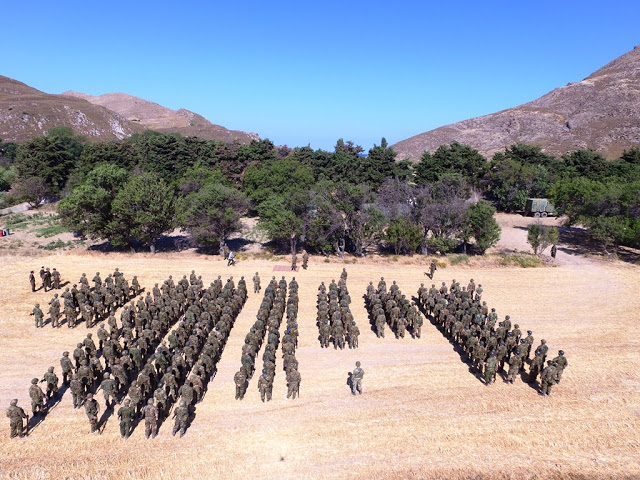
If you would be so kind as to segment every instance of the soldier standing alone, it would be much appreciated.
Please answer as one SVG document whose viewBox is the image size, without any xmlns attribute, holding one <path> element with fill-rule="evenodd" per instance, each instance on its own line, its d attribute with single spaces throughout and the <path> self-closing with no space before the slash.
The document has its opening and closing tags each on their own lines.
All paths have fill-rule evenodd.
<svg viewBox="0 0 640 480">
<path fill-rule="evenodd" d="M 356 361 L 356 367 L 352 373 L 351 382 L 351 387 L 352 395 L 356 395 L 356 390 L 360 394 L 362 394 L 362 380 L 364 375 L 364 371 L 361 367 L 361 361 Z"/>
<path fill-rule="evenodd" d="M 254 289 L 254 293 L 259 293 L 261 289 L 260 282 L 260 278 L 258 272 L 256 272 L 253 278 Z"/>
</svg>

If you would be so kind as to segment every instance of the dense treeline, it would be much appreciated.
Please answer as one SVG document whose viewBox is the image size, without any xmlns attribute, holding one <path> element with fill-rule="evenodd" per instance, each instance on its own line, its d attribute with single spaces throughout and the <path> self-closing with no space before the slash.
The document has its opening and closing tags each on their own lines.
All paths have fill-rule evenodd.
<svg viewBox="0 0 640 480">
<path fill-rule="evenodd" d="M 154 250 L 159 237 L 177 227 L 189 233 L 199 245 L 221 251 L 223 242 L 240 228 L 241 215 L 258 215 L 260 228 L 281 248 L 293 252 L 303 247 L 315 252 L 364 255 L 368 249 L 382 248 L 398 254 L 468 251 L 482 253 L 497 242 L 501 231 L 493 217 L 496 209 L 509 212 L 522 211 L 527 197 L 550 197 L 560 212 L 566 214 L 569 222 L 585 224 L 606 249 L 621 244 L 636 246 L 640 243 L 640 149 L 632 149 L 611 162 L 594 151 L 582 150 L 557 158 L 546 155 L 536 146 L 514 145 L 494 155 L 490 162 L 469 146 L 454 143 L 442 146 L 433 153 L 425 152 L 417 164 L 396 160 L 396 154 L 384 139 L 367 152 L 351 142 L 338 139 L 333 152 L 301 148 L 276 147 L 270 140 L 253 141 L 249 144 L 219 142 L 148 131 L 118 142 L 89 143 L 63 126 L 22 145 L 0 142 L 0 190 L 9 190 L 8 198 L 38 204 L 49 198 L 61 198 L 57 208 L 67 226 L 93 238 L 107 240 L 115 246 L 135 248 L 144 244 Z M 483 195 L 486 200 L 470 201 Z"/>
</svg>

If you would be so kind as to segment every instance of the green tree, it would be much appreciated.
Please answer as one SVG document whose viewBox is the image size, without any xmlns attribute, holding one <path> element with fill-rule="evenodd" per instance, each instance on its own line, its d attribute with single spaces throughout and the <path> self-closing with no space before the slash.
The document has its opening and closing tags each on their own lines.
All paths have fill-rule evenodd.
<svg viewBox="0 0 640 480">
<path fill-rule="evenodd" d="M 32 176 L 33 177 L 20 178 L 14 183 L 9 192 L 9 196 L 11 197 L 11 203 L 27 202 L 31 208 L 38 208 L 51 194 L 51 190 L 49 186 L 42 177 Z"/>
<path fill-rule="evenodd" d="M 284 159 L 270 161 L 260 164 L 256 164 L 249 167 L 244 177 L 244 190 L 246 194 L 257 206 L 274 196 L 292 197 L 298 192 L 308 192 L 314 182 L 314 178 L 312 168 L 292 158 L 282 158 Z"/>
<path fill-rule="evenodd" d="M 157 174 L 141 172 L 132 176 L 117 194 L 113 202 L 112 208 L 114 216 L 110 226 L 111 242 L 117 246 L 132 246 L 134 241 L 137 240 L 150 247 L 152 253 L 156 252 L 156 244 L 163 233 L 173 230 L 174 224 L 176 198 L 173 189 L 161 178 Z"/>
<path fill-rule="evenodd" d="M 457 142 L 453 142 L 449 145 L 442 145 L 432 154 L 425 151 L 420 160 L 415 166 L 415 173 L 416 183 L 421 184 L 430 184 L 438 181 L 444 176 L 454 174 L 460 175 L 471 185 L 477 186 L 480 180 L 483 176 L 487 168 L 487 161 L 478 151 L 466 145 L 461 144 Z"/>
<path fill-rule="evenodd" d="M 539 223 L 535 223 L 528 226 L 527 237 L 527 241 L 531 246 L 535 255 L 541 254 L 545 249 L 551 245 L 557 244 L 559 240 L 559 232 L 556 226 L 546 226 Z"/>
<path fill-rule="evenodd" d="M 65 226 L 82 234 L 87 235 L 94 239 L 110 239 L 113 220 L 112 203 L 117 194 L 127 181 L 129 175 L 127 170 L 112 164 L 102 164 L 93 169 L 87 176 L 85 182 L 77 187 L 57 204 L 57 209 Z"/>
<path fill-rule="evenodd" d="M 481 200 L 476 203 L 469 206 L 464 215 L 463 238 L 466 252 L 466 244 L 470 238 L 474 238 L 476 246 L 483 255 L 487 249 L 495 245 L 500 240 L 501 229 L 494 217 L 496 210 L 488 201 Z"/>
<path fill-rule="evenodd" d="M 70 174 L 76 165 L 84 146 L 84 139 L 73 134 L 70 128 L 61 127 L 52 128 L 46 136 L 41 136 L 21 145 L 18 149 L 15 161 L 16 169 L 19 177 L 23 179 L 34 177 L 41 177 L 52 193 L 57 194 L 63 189 Z"/>
<path fill-rule="evenodd" d="M 217 182 L 210 182 L 180 200 L 178 220 L 179 226 L 186 230 L 201 245 L 223 249 L 223 244 L 231 234 L 241 229 L 241 215 L 246 211 L 248 204 L 246 197 L 241 192 Z"/>
<path fill-rule="evenodd" d="M 393 248 L 396 255 L 402 253 L 412 255 L 420 244 L 422 240 L 422 231 L 420 227 L 409 220 L 405 218 L 399 218 L 389 222 L 385 236 L 386 243 Z"/>
<path fill-rule="evenodd" d="M 279 243 L 287 244 L 292 254 L 296 252 L 299 239 L 304 232 L 304 227 L 306 222 L 307 210 L 307 199 L 300 193 L 291 197 L 285 197 L 281 195 L 272 195 L 266 200 L 260 203 L 258 207 L 259 220 L 258 224 L 259 228 L 267 234 L 269 238 Z"/>
</svg>

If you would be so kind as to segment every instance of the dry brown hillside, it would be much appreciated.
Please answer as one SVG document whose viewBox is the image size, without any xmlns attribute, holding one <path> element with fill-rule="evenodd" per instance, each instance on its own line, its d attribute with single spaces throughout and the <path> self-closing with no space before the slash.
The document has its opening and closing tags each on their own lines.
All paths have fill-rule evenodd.
<svg viewBox="0 0 640 480">
<path fill-rule="evenodd" d="M 109 93 L 98 96 L 92 96 L 87 94 L 71 91 L 67 91 L 62 95 L 82 98 L 94 104 L 99 105 L 118 113 L 132 122 L 137 123 L 148 129 L 164 132 L 180 133 L 185 136 L 196 136 L 200 138 L 229 142 L 236 140 L 246 144 L 253 139 L 259 139 L 258 135 L 239 131 L 230 130 L 219 125 L 215 125 L 200 115 L 185 109 L 173 110 L 144 99 L 123 93 Z"/>
<path fill-rule="evenodd" d="M 397 143 L 392 147 L 399 153 L 398 158 L 418 160 L 424 151 L 433 152 L 441 145 L 455 141 L 472 146 L 487 158 L 513 144 L 524 143 L 540 146 L 545 153 L 558 156 L 570 151 L 589 148 L 600 152 L 609 158 L 616 158 L 627 148 L 640 146 L 640 48 L 636 48 L 616 59 L 583 80 L 559 88 L 531 102 L 514 108 L 448 125 L 417 135 Z"/>
<path fill-rule="evenodd" d="M 93 141 L 108 141 L 121 139 L 144 130 L 141 126 L 133 123 L 117 113 L 98 105 L 94 105 L 83 99 L 44 93 L 25 84 L 0 75 L 0 138 L 6 141 L 19 142 L 27 141 L 35 136 L 44 135 L 51 127 L 64 126 L 72 127 L 75 134 L 82 135 Z"/>
</svg>

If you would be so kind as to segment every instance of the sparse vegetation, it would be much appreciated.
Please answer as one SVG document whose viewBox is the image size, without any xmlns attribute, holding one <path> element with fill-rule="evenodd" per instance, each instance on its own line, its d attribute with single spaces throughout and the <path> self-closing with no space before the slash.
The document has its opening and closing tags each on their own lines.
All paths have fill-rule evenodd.
<svg viewBox="0 0 640 480">
<path fill-rule="evenodd" d="M 519 266 L 523 268 L 531 268 L 543 266 L 544 264 L 540 258 L 534 255 L 526 254 L 510 254 L 506 255 L 499 255 L 499 264 L 505 266 L 510 266 L 514 265 Z"/>
</svg>

